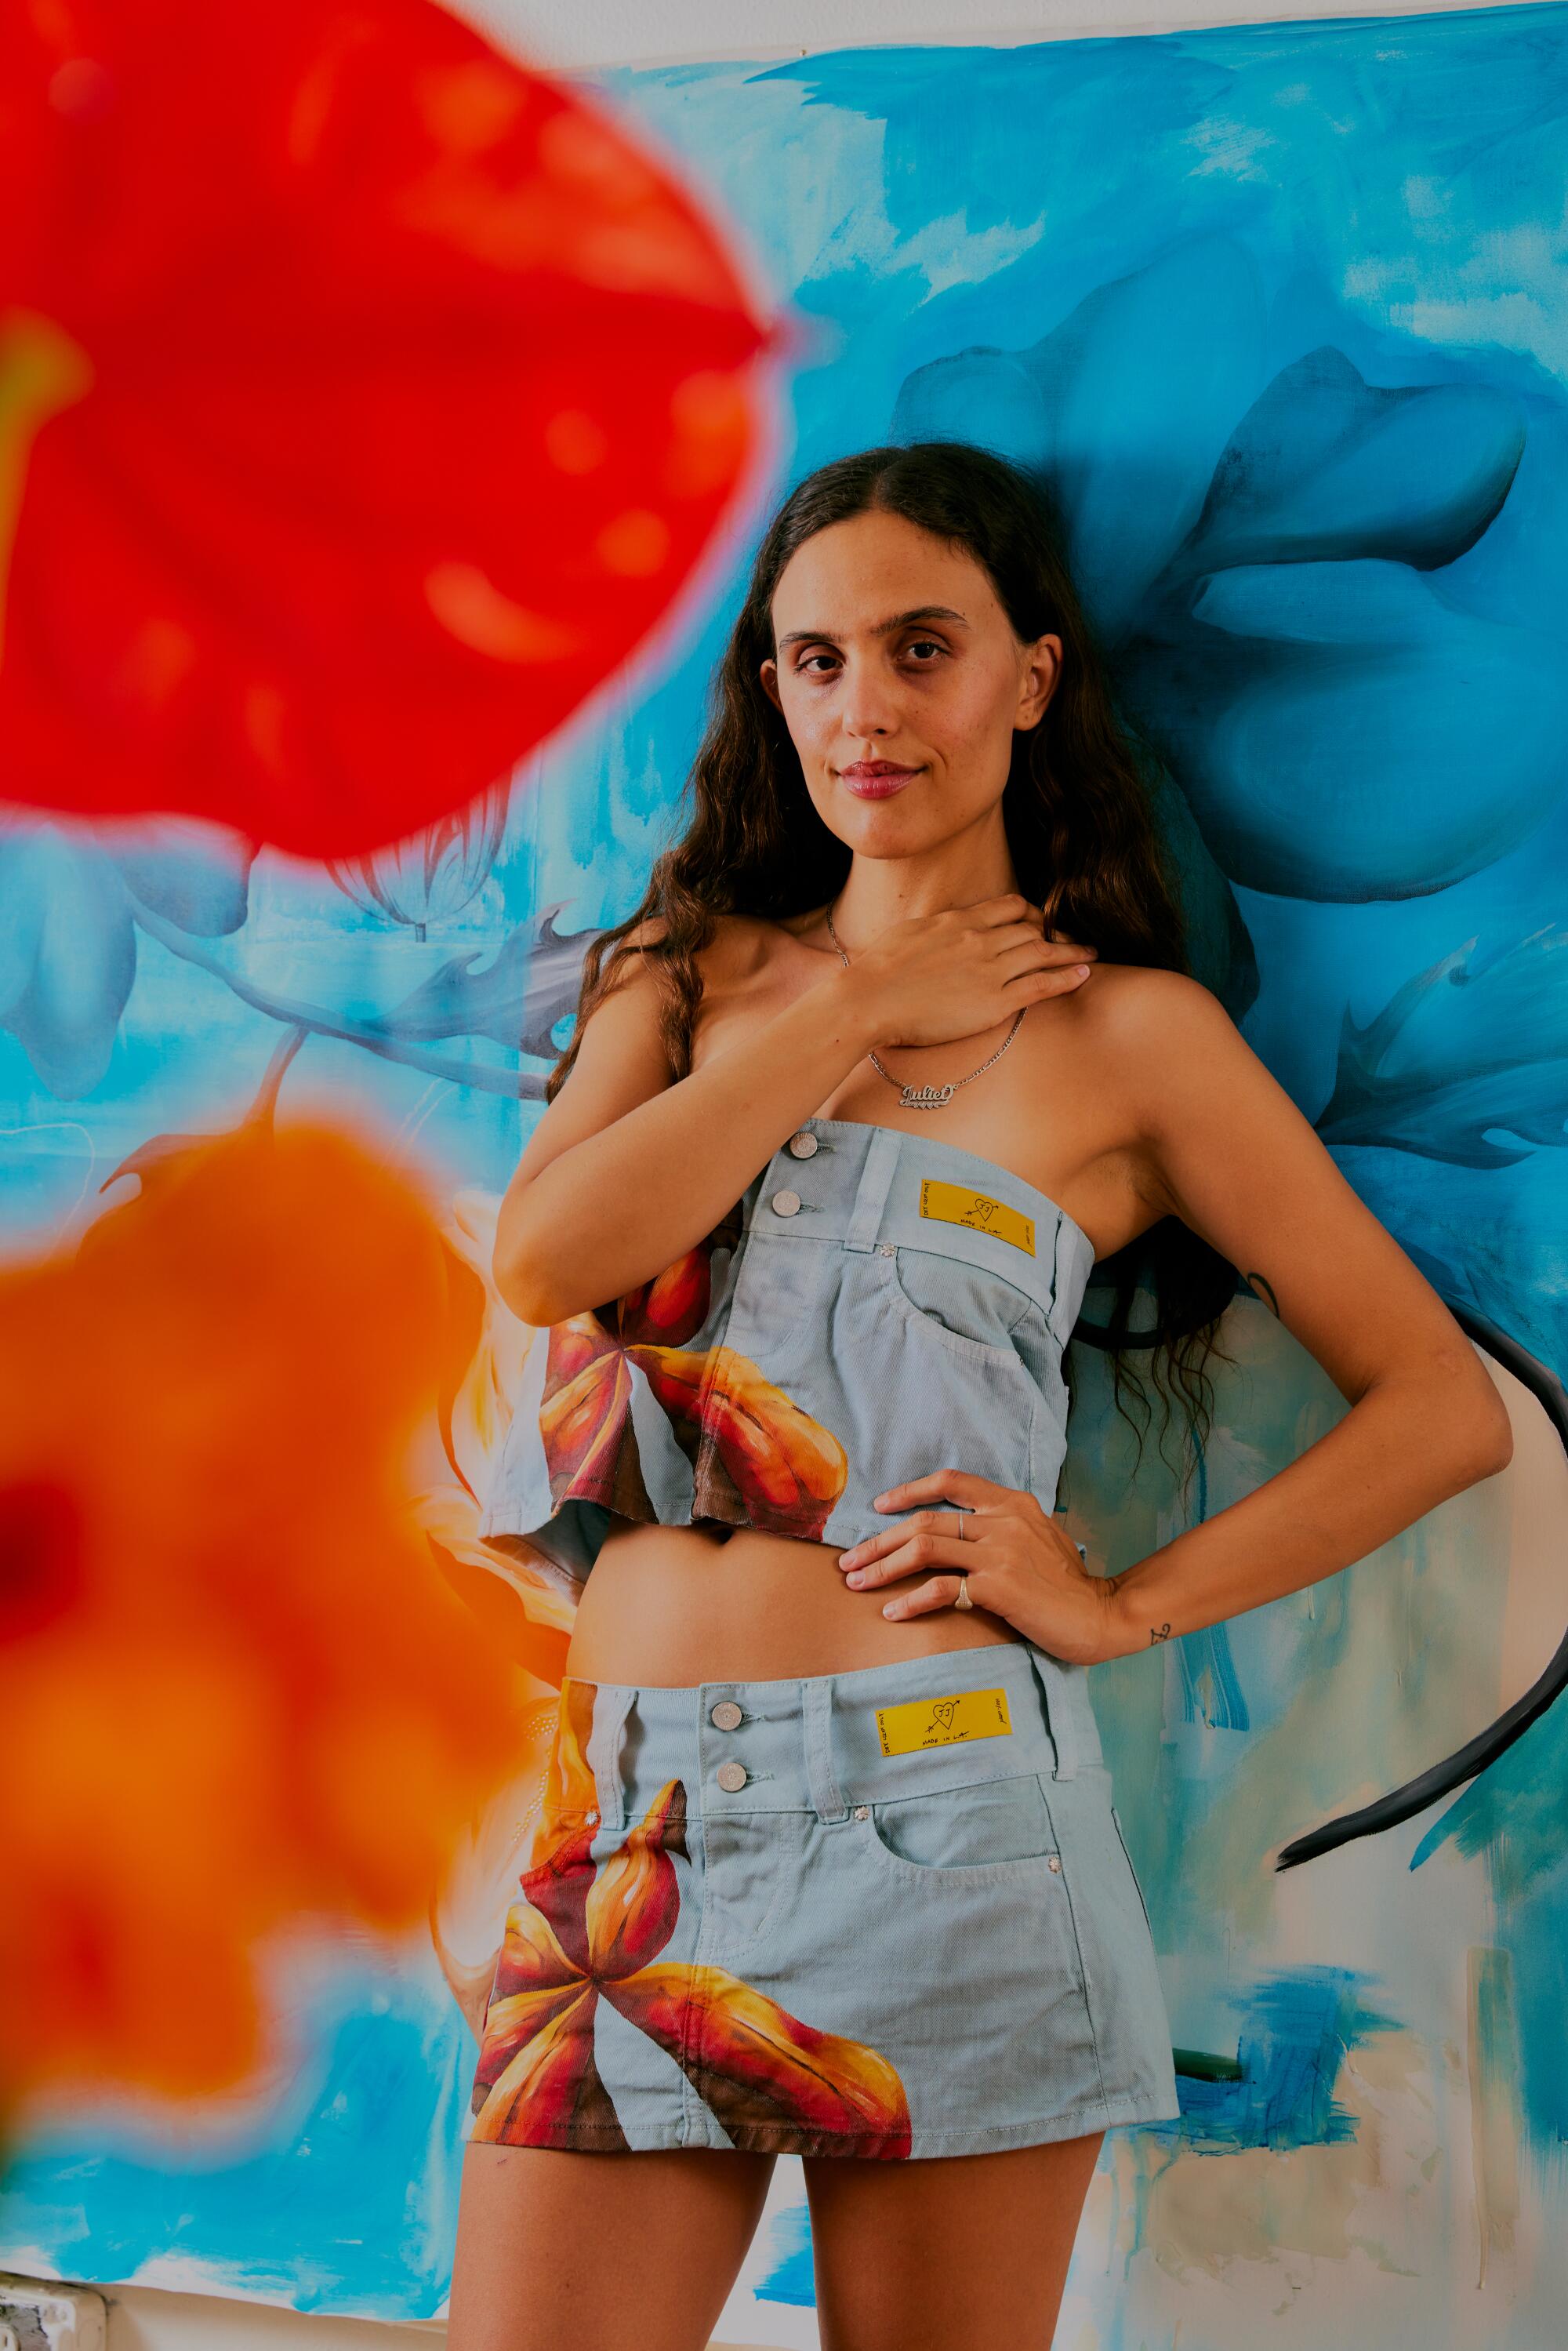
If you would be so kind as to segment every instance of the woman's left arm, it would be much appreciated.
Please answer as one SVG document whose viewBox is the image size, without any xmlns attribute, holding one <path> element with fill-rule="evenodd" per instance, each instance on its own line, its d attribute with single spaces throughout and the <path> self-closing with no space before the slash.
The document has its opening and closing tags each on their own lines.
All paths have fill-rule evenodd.
<svg viewBox="0 0 1568 2351">
<path fill-rule="evenodd" d="M 1125 1654 L 1232 1616 L 1316 1582 L 1362 1558 L 1441 1502 L 1507 1465 L 1513 1447 L 1509 1413 L 1480 1357 L 1435 1290 L 1347 1182 L 1312 1126 L 1206 988 L 1176 974 L 1147 973 L 1116 1011 L 1139 1100 L 1147 1105 L 1140 1160 L 1157 1210 L 1175 1215 L 1236 1264 L 1244 1281 L 1322 1365 L 1352 1408 L 1334 1426 L 1260 1488 L 1104 1583 L 1104 1656 Z"/>
</svg>

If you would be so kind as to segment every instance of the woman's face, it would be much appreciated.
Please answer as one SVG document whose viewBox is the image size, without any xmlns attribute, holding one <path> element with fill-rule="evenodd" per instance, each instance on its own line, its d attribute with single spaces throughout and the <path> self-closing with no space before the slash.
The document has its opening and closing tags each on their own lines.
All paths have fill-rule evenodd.
<svg viewBox="0 0 1568 2351">
<path fill-rule="evenodd" d="M 1062 641 L 1052 634 L 1020 644 L 985 569 L 962 549 L 949 546 L 898 516 L 871 511 L 819 531 L 798 549 L 780 574 L 772 602 L 775 656 L 761 664 L 762 684 L 783 714 L 814 806 L 833 832 L 852 848 L 878 856 L 908 854 L 949 839 L 998 806 L 1009 773 L 1015 730 L 1038 725 L 1059 677 Z"/>
</svg>

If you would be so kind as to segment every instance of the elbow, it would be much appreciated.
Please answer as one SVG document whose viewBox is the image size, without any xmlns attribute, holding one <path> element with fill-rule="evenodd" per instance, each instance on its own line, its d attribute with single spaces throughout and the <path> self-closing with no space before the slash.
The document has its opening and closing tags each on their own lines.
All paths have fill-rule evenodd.
<svg viewBox="0 0 1568 2351">
<path fill-rule="evenodd" d="M 572 1309 L 564 1307 L 549 1292 L 543 1269 L 531 1255 L 513 1242 L 504 1245 L 498 1240 L 492 1257 L 492 1276 L 498 1296 L 513 1314 L 530 1327 L 544 1329 L 566 1318 Z"/>
<path fill-rule="evenodd" d="M 1479 1358 L 1471 1354 L 1465 1393 L 1458 1401 L 1454 1416 L 1458 1448 L 1468 1470 L 1467 1484 L 1474 1484 L 1506 1468 L 1513 1458 L 1514 1441 L 1512 1424 L 1505 1401 Z"/>
<path fill-rule="evenodd" d="M 1476 1474 L 1478 1479 L 1497 1474 L 1508 1467 L 1513 1458 L 1514 1441 L 1512 1424 L 1505 1405 L 1494 1387 L 1490 1392 L 1492 1405 L 1477 1416 L 1481 1424 L 1477 1435 L 1480 1463 Z"/>
</svg>

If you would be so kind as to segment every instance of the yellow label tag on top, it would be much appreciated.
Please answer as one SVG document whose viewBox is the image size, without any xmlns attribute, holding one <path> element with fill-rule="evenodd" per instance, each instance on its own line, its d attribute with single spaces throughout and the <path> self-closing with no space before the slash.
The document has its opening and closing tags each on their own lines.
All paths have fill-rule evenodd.
<svg viewBox="0 0 1568 2351">
<path fill-rule="evenodd" d="M 1035 1221 L 1014 1207 L 966 1186 L 936 1179 L 924 1179 L 920 1188 L 919 1215 L 988 1232 L 1033 1255 L 1035 1251 Z"/>
<path fill-rule="evenodd" d="M 1011 1732 L 1006 1690 L 999 1687 L 901 1703 L 875 1710 L 883 1754 L 891 1756 Z"/>
</svg>

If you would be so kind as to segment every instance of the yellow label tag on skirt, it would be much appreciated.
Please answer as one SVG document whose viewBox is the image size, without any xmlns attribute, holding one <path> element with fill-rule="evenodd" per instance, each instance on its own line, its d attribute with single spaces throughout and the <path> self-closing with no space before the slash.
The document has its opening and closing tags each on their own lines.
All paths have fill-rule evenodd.
<svg viewBox="0 0 1568 2351">
<path fill-rule="evenodd" d="M 1006 1690 L 998 1687 L 902 1703 L 875 1709 L 882 1751 L 885 1755 L 904 1753 L 1011 1732 Z"/>
<path fill-rule="evenodd" d="M 1034 1221 L 1009 1205 L 996 1200 L 973 1189 L 946 1181 L 926 1178 L 921 1182 L 919 1214 L 995 1235 L 1033 1256 L 1035 1252 Z"/>
</svg>

